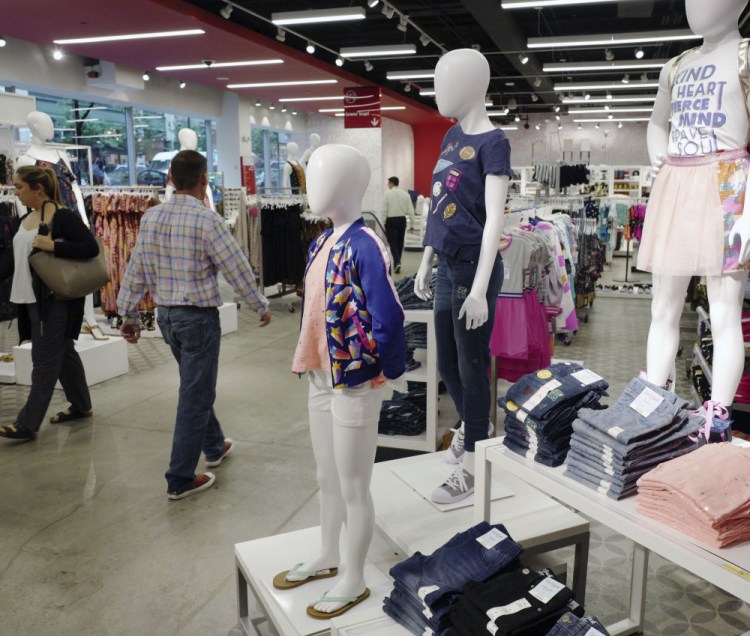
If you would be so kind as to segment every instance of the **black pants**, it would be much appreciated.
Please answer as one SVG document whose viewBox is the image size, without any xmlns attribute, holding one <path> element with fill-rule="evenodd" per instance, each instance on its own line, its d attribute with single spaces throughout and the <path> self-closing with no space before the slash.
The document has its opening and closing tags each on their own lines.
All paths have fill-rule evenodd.
<svg viewBox="0 0 750 636">
<path fill-rule="evenodd" d="M 83 365 L 74 345 L 76 341 L 67 337 L 68 315 L 66 303 L 50 299 L 45 304 L 44 323 L 40 322 L 36 304 L 24 306 L 30 315 L 32 323 L 32 364 L 31 389 L 26 403 L 19 413 L 15 423 L 33 432 L 39 430 L 50 403 L 58 378 L 73 411 L 85 412 L 91 409 L 91 401 Z"/>
<path fill-rule="evenodd" d="M 401 257 L 403 252 L 406 227 L 406 217 L 394 217 L 386 219 L 385 225 L 386 237 L 389 244 L 394 262 L 394 267 L 399 267 L 401 262 Z"/>
</svg>

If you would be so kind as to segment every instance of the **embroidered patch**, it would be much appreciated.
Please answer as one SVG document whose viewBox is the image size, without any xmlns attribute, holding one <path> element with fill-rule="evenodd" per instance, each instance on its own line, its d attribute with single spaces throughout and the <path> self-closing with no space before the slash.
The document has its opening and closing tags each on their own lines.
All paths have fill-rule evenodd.
<svg viewBox="0 0 750 636">
<path fill-rule="evenodd" d="M 448 191 L 455 191 L 458 187 L 462 172 L 454 168 L 449 170 L 448 175 L 445 180 L 445 184 Z"/>
<path fill-rule="evenodd" d="M 456 210 L 456 205 L 455 203 L 451 203 L 446 206 L 446 207 L 443 214 L 445 220 L 446 219 L 450 218 L 455 214 Z"/>
<path fill-rule="evenodd" d="M 466 299 L 468 295 L 468 288 L 462 286 L 458 286 L 456 290 L 457 298 L 460 299 Z"/>
<path fill-rule="evenodd" d="M 465 146 L 460 150 L 459 155 L 463 160 L 470 160 L 474 158 L 476 154 L 476 152 L 474 148 L 470 146 Z"/>
<path fill-rule="evenodd" d="M 545 369 L 538 372 L 537 375 L 540 379 L 548 379 L 552 377 L 552 373 L 548 370 Z"/>
<path fill-rule="evenodd" d="M 441 196 L 440 195 L 442 191 L 442 186 L 441 182 L 437 181 L 433 184 L 432 195 L 435 197 Z"/>
</svg>

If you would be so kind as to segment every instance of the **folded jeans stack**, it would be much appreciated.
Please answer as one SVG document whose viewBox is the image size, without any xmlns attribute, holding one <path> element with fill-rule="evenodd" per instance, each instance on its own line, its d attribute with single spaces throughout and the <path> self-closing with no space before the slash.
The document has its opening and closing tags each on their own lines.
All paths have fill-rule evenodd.
<svg viewBox="0 0 750 636">
<path fill-rule="evenodd" d="M 750 448 L 745 448 L 726 443 L 704 445 L 693 453 L 664 463 L 638 479 L 638 507 L 642 513 L 703 542 L 723 548 L 750 539 Z"/>
<path fill-rule="evenodd" d="M 608 383 L 602 378 L 588 369 L 573 363 L 557 363 L 539 371 L 524 376 L 509 389 L 505 398 L 498 399 L 498 404 L 506 412 L 504 444 L 511 450 L 548 466 L 558 466 L 563 463 L 570 447 L 570 439 L 573 431 L 572 424 L 581 409 L 585 407 L 595 409 L 602 408 L 599 403 L 600 398 L 607 395 Z"/>
<path fill-rule="evenodd" d="M 570 612 L 566 612 L 558 621 L 552 629 L 546 636 L 609 636 L 609 634 L 604 626 L 594 616 L 587 615 L 579 617 Z"/>
<path fill-rule="evenodd" d="M 421 299 L 414 293 L 414 287 L 415 275 L 401 279 L 393 284 L 399 297 L 401 304 L 404 309 L 433 309 L 433 298 L 426 300 Z M 430 287 L 431 290 L 435 290 L 436 272 L 434 269 Z"/>
<path fill-rule="evenodd" d="M 565 475 L 589 487 L 618 500 L 637 494 L 637 479 L 659 464 L 693 451 L 699 447 L 696 436 L 705 419 L 687 410 L 688 402 L 678 396 L 636 377 L 628 385 L 619 400 L 607 410 L 601 411 L 582 409 L 573 423 L 574 432 L 571 441 L 571 448 L 566 460 L 567 467 Z"/>
<path fill-rule="evenodd" d="M 474 636 L 487 633 L 494 636 L 547 634 L 564 614 L 569 612 L 583 615 L 583 608 L 574 601 L 572 591 L 556 579 L 549 570 L 536 571 L 520 567 L 513 571 L 503 573 L 483 583 L 472 583 L 467 586 L 451 615 L 453 628 L 450 635 L 463 636 Z"/>
<path fill-rule="evenodd" d="M 414 436 L 423 433 L 426 429 L 426 384 L 419 382 L 407 382 L 408 392 L 404 393 L 394 392 L 392 399 L 383 402 L 381 408 L 378 429 L 379 434 L 388 435 L 399 435 Z"/>
<path fill-rule="evenodd" d="M 468 530 L 456 535 L 432 554 L 425 556 L 418 552 L 392 568 L 390 573 L 394 580 L 394 589 L 384 602 L 384 612 L 414 634 L 446 634 L 451 626 L 450 614 L 468 583 L 486 580 L 517 565 L 517 559 L 523 550 L 521 545 L 512 540 L 504 526 L 482 522 Z"/>
</svg>

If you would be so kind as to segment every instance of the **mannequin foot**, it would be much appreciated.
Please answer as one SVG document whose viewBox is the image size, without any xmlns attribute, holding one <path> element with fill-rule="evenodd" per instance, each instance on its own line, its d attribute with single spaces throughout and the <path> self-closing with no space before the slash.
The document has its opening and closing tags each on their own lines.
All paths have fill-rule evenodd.
<svg viewBox="0 0 750 636">
<path fill-rule="evenodd" d="M 298 587 L 312 581 L 334 577 L 338 574 L 338 567 L 326 568 L 308 569 L 303 562 L 295 565 L 292 569 L 280 573 L 275 576 L 273 580 L 273 584 L 275 588 L 284 590 Z"/>
<path fill-rule="evenodd" d="M 308 615 L 315 618 L 326 619 L 341 615 L 370 596 L 370 592 L 363 579 L 354 584 L 343 581 L 330 590 L 324 593 L 318 601 L 308 606 L 307 611 Z"/>
<path fill-rule="evenodd" d="M 459 426 L 453 429 L 454 435 L 449 448 L 445 451 L 444 458 L 445 463 L 452 464 L 459 464 L 461 461 L 465 450 L 464 446 L 465 442 L 465 426 L 463 421 Z M 494 431 L 494 426 L 490 422 L 488 428 L 488 437 L 492 435 Z"/>
<path fill-rule="evenodd" d="M 451 504 L 459 502 L 473 494 L 474 490 L 474 476 L 459 465 L 443 484 L 432 493 L 431 498 L 433 502 L 441 504 Z"/>
<path fill-rule="evenodd" d="M 109 337 L 105 335 L 103 331 L 96 321 L 92 323 L 86 320 L 85 319 L 82 328 L 82 332 L 90 335 L 96 340 L 109 340 Z"/>
</svg>

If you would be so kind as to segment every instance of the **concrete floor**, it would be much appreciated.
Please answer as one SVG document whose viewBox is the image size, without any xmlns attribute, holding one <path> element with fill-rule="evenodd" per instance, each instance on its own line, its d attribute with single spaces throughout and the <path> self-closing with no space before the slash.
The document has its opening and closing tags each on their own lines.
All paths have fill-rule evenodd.
<svg viewBox="0 0 750 636">
<path fill-rule="evenodd" d="M 271 326 L 259 330 L 254 314 L 240 310 L 240 332 L 223 337 L 216 410 L 225 430 L 237 443 L 235 455 L 216 470 L 218 484 L 209 491 L 177 502 L 167 501 L 163 475 L 168 461 L 177 397 L 178 376 L 168 348 L 159 339 L 145 340 L 130 349 L 131 374 L 92 387 L 95 418 L 76 425 L 44 426 L 36 442 L 21 445 L 0 441 L 0 469 L 4 475 L 0 509 L 0 636 L 92 635 L 237 636 L 233 544 L 317 524 L 317 487 L 306 423 L 306 382 L 288 372 L 301 316 L 288 312 L 289 298 L 272 301 L 274 316 Z M 558 349 L 558 357 L 585 360 L 593 369 L 611 380 L 614 398 L 643 365 L 649 303 L 623 299 L 601 299 L 592 310 L 590 322 L 573 339 L 573 346 Z M 688 594 L 678 602 L 673 583 L 686 573 L 656 558 L 652 562 L 653 578 L 667 581 L 649 594 L 649 633 L 735 634 L 750 626 L 748 608 L 715 589 L 701 590 L 700 604 L 720 608 L 694 630 L 691 624 L 700 609 L 689 587 L 700 582 L 687 576 Z M 611 576 L 628 566 L 629 551 L 620 549 L 623 538 L 599 527 L 591 545 L 611 552 L 592 550 L 589 597 L 592 611 L 607 616 L 624 603 L 624 576 Z M 11 422 L 28 392 L 25 387 L 0 386 L 0 421 Z M 420 253 L 405 254 L 404 276 L 417 270 Z M 16 330 L 0 334 L 0 349 L 9 350 Z M 61 392 L 53 400 L 50 415 L 65 406 Z M 734 624 L 721 618 L 731 612 Z"/>
</svg>

